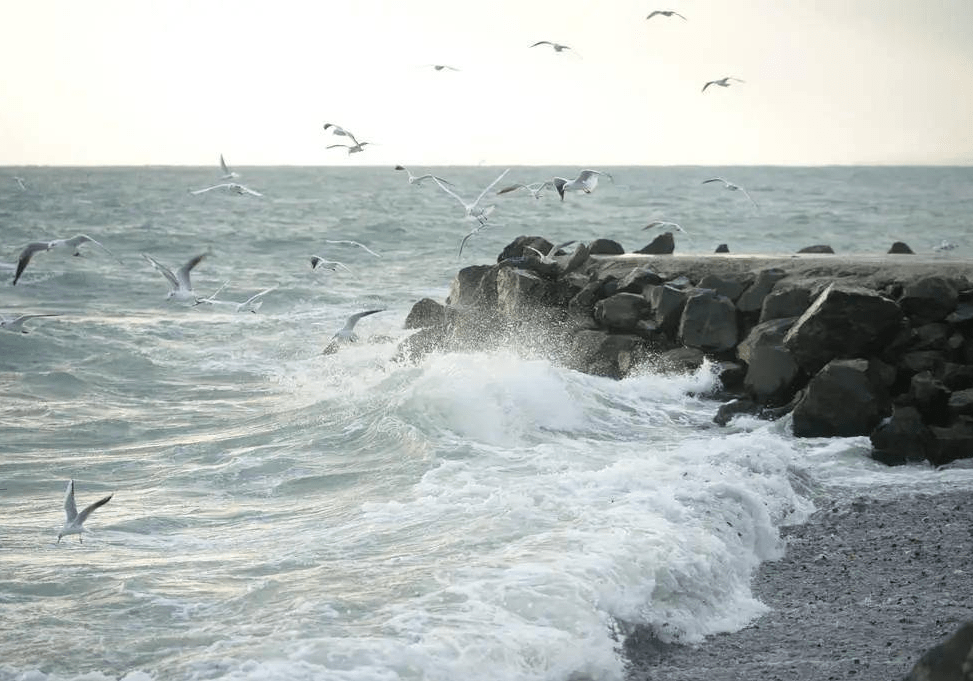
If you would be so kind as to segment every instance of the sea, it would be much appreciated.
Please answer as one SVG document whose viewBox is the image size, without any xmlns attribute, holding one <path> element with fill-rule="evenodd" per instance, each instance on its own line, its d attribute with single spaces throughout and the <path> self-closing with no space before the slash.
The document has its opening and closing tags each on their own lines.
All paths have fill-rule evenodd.
<svg viewBox="0 0 973 681">
<path fill-rule="evenodd" d="M 788 417 L 772 422 L 741 416 L 725 427 L 714 425 L 716 376 L 708 364 L 692 375 L 662 375 L 645 368 L 620 381 L 575 372 L 517 346 L 484 353 L 433 353 L 413 363 L 398 356 L 406 315 L 422 297 L 443 302 L 460 268 L 489 263 L 518 235 L 539 235 L 554 242 L 608 238 L 636 251 L 659 234 L 650 221 L 676 221 L 676 253 L 704 254 L 725 242 L 732 254 L 790 254 L 805 246 L 828 243 L 840 255 L 877 257 L 902 240 L 920 257 L 955 261 L 973 258 L 973 167 L 611 167 L 592 193 L 494 194 L 502 186 L 576 174 L 580 168 L 513 167 L 480 203 L 496 206 L 486 225 L 458 249 L 476 223 L 435 183 L 412 185 L 392 167 L 244 167 L 238 180 L 261 196 L 198 190 L 221 183 L 219 169 L 204 167 L 0 167 L 0 316 L 53 315 L 27 320 L 24 333 L 0 332 L 0 679 L 21 681 L 219 679 L 242 681 L 623 681 L 631 674 L 623 642 L 639 626 L 667 642 L 704 647 L 709 636 L 746 627 L 768 609 L 749 590 L 757 566 L 784 555 L 781 527 L 807 522 L 821 497 L 892 494 L 973 488 L 973 470 L 912 465 L 889 468 L 870 460 L 868 438 L 795 439 Z M 268 288 L 255 312 L 229 304 L 192 304 L 167 299 L 168 282 L 143 253 L 174 269 L 205 253 L 191 275 L 196 296 L 237 304 Z M 465 201 L 472 201 L 505 167 L 409 168 L 442 176 Z M 12 267 L 27 242 L 89 235 L 78 258 L 63 250 L 36 253 L 15 287 Z M 59 539 L 67 481 L 74 480 L 78 507 L 114 495 L 86 519 L 84 534 Z M 350 315 L 376 309 L 354 327 L 360 339 L 329 355 L 321 352 Z M 704 181 L 719 175 L 747 190 L 747 196 Z M 311 255 L 343 263 L 333 270 L 310 267 Z"/>
</svg>

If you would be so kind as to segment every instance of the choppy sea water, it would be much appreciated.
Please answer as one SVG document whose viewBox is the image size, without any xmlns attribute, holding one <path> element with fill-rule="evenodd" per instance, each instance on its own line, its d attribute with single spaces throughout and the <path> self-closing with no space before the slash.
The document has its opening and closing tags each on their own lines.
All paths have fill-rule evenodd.
<svg viewBox="0 0 973 681">
<path fill-rule="evenodd" d="M 743 418 L 722 429 L 711 422 L 716 405 L 702 396 L 715 382 L 707 367 L 690 376 L 636 375 L 618 382 L 565 370 L 516 347 L 498 353 L 432 355 L 416 365 L 394 361 L 405 315 L 420 297 L 444 298 L 460 266 L 492 262 L 504 245 L 522 233 L 558 240 L 612 237 L 633 251 L 653 238 L 641 228 L 651 220 L 673 220 L 690 234 L 677 234 L 677 252 L 707 253 L 724 241 L 734 253 L 783 253 L 826 242 L 842 253 L 883 254 L 896 239 L 931 257 L 968 258 L 973 252 L 973 168 L 616 168 L 591 195 L 500 196 L 489 226 L 456 252 L 469 227 L 459 204 L 432 185 L 415 187 L 389 168 L 242 168 L 240 180 L 264 197 L 188 193 L 219 180 L 211 168 L 0 169 L 0 262 L 13 263 L 25 242 L 89 234 L 112 252 L 84 246 L 85 257 L 38 253 L 15 288 L 0 269 L 0 314 L 57 313 L 28 323 L 29 334 L 0 333 L 0 679 L 162 679 L 511 680 L 624 679 L 620 640 L 634 624 L 652 625 L 667 639 L 692 643 L 745 625 L 765 609 L 748 591 L 751 571 L 783 550 L 777 528 L 808 518 L 813 490 L 827 484 L 862 490 L 973 488 L 971 471 L 883 467 L 869 460 L 866 439 L 795 440 L 786 419 L 772 423 Z M 174 268 L 203 251 L 211 253 L 192 273 L 196 293 L 238 301 L 273 285 L 256 314 L 165 301 L 166 282 L 140 254 L 145 252 Z M 66 481 L 74 478 L 79 506 L 115 493 L 87 522 L 83 545 L 72 535 L 58 543 Z M 436 168 L 470 200 L 502 169 Z M 385 307 L 359 323 L 359 342 L 328 356 L 320 352 L 349 313 Z M 755 209 L 738 193 L 699 183 L 717 174 L 746 187 L 761 208 Z M 528 182 L 577 169 L 514 168 L 505 180 Z M 310 270 L 312 253 L 343 262 L 349 271 Z M 381 255 L 330 243 L 326 239 L 356 239 Z M 934 253 L 944 238 L 958 247 Z"/>
</svg>

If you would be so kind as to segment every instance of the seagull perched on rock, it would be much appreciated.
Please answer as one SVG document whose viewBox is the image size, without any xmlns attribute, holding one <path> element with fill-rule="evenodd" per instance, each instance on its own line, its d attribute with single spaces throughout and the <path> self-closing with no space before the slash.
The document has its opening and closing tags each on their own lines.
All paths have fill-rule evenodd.
<svg viewBox="0 0 973 681">
<path fill-rule="evenodd" d="M 733 77 L 727 77 L 723 78 L 706 82 L 700 92 L 704 92 L 711 85 L 717 85 L 721 87 L 728 87 L 731 85 L 731 81 L 736 82 L 744 83 L 745 81 L 741 79 Z"/>
<path fill-rule="evenodd" d="M 35 253 L 58 249 L 69 249 L 74 256 L 81 256 L 80 245 L 87 243 L 93 243 L 110 255 L 115 256 L 99 242 L 84 234 L 79 234 L 67 239 L 58 239 L 46 242 L 30 242 L 20 253 L 12 285 L 15 285 Z"/>
<path fill-rule="evenodd" d="M 238 178 L 239 174 L 230 169 L 227 165 L 222 154 L 220 156 L 220 164 L 223 174 L 221 179 L 228 180 Z"/>
<path fill-rule="evenodd" d="M 229 182 L 231 183 L 223 183 L 200 189 L 189 192 L 194 195 L 202 194 L 210 191 L 219 189 L 239 195 L 248 195 L 260 197 L 264 195 L 239 183 Z"/>
<path fill-rule="evenodd" d="M 7 317 L 0 315 L 0 329 L 11 332 L 29 333 L 24 327 L 24 323 L 29 320 L 35 318 L 59 316 L 56 312 L 49 314 L 27 314 L 16 317 Z"/>
<path fill-rule="evenodd" d="M 481 225 L 485 224 L 487 218 L 494 208 L 494 206 L 490 206 L 482 208 L 478 205 L 483 198 L 510 170 L 506 169 L 483 190 L 473 202 L 468 203 L 452 190 L 445 183 L 434 177 L 433 179 L 440 188 L 458 201 L 463 205 L 465 212 L 465 216 L 476 219 Z"/>
<path fill-rule="evenodd" d="M 92 512 L 109 502 L 113 496 L 113 493 L 87 506 L 80 512 L 77 511 L 74 494 L 74 480 L 70 480 L 67 486 L 64 504 L 66 519 L 63 527 L 58 534 L 57 542 L 59 543 L 62 537 L 73 534 L 79 534 L 79 543 L 83 543 L 81 535 L 83 531 L 83 525 Z"/>
<path fill-rule="evenodd" d="M 333 336 L 330 342 L 323 352 L 323 354 L 331 354 L 337 350 L 339 345 L 343 343 L 356 342 L 358 338 L 354 331 L 354 329 L 359 320 L 366 316 L 384 311 L 384 309 L 374 309 L 350 315 L 347 319 L 344 326 Z"/>
<path fill-rule="evenodd" d="M 745 195 L 750 200 L 754 207 L 759 208 L 758 204 L 755 201 L 744 188 L 721 177 L 715 177 L 703 181 L 702 184 L 714 182 L 719 182 L 723 184 L 725 189 L 732 191 L 739 191 Z"/>
<path fill-rule="evenodd" d="M 669 18 L 676 16 L 683 19 L 683 20 L 687 20 L 685 16 L 675 11 L 671 10 L 657 10 L 650 13 L 646 18 L 648 20 L 652 18 L 657 15 Z"/>
<path fill-rule="evenodd" d="M 168 268 L 151 256 L 142 253 L 143 257 L 166 278 L 170 286 L 170 290 L 166 296 L 167 300 L 175 299 L 181 301 L 197 302 L 190 279 L 190 272 L 206 257 L 207 252 L 194 257 L 178 269 L 175 274 Z"/>
<path fill-rule="evenodd" d="M 555 177 L 551 182 L 559 194 L 562 201 L 564 200 L 564 195 L 566 191 L 582 191 L 585 193 L 591 193 L 597 186 L 599 176 L 604 175 L 613 181 L 612 175 L 601 171 L 585 169 L 580 172 L 576 178 L 569 180 L 565 178 Z"/>
<path fill-rule="evenodd" d="M 412 173 L 409 169 L 401 165 L 396 165 L 394 169 L 398 171 L 405 171 L 408 176 L 408 181 L 410 185 L 415 184 L 422 187 L 422 182 L 429 179 L 434 179 L 442 183 L 448 184 L 452 186 L 452 184 L 446 180 L 437 176 L 430 174 L 425 174 L 417 176 Z"/>
</svg>

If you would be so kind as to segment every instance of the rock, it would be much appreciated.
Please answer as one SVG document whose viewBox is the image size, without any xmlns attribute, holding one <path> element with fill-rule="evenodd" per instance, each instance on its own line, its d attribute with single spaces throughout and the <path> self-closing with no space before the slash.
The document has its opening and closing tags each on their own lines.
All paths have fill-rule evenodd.
<svg viewBox="0 0 973 681">
<path fill-rule="evenodd" d="M 832 359 L 862 356 L 882 347 L 895 336 L 902 313 L 895 303 L 869 290 L 831 284 L 818 297 L 811 306 L 791 328 L 785 337 L 784 344 L 800 366 L 812 374 Z"/>
<path fill-rule="evenodd" d="M 648 267 L 639 267 L 632 270 L 618 281 L 616 291 L 641 294 L 646 286 L 651 285 L 657 285 L 663 283 L 665 280 Z"/>
<path fill-rule="evenodd" d="M 973 458 L 973 417 L 961 416 L 948 427 L 931 426 L 930 428 L 936 439 L 935 451 L 929 458 L 930 463 L 937 467 L 955 460 Z"/>
<path fill-rule="evenodd" d="M 464 268 L 459 271 L 451 285 L 451 289 L 446 301 L 447 305 L 462 307 L 477 307 L 490 308 L 495 307 L 497 299 L 496 280 L 499 268 L 495 266 L 479 265 Z"/>
<path fill-rule="evenodd" d="M 638 336 L 627 334 L 613 334 L 600 330 L 582 330 L 573 335 L 569 363 L 572 368 L 589 374 L 609 377 L 619 379 L 624 377 L 646 356 L 644 342 Z"/>
<path fill-rule="evenodd" d="M 398 346 L 396 359 L 417 362 L 430 353 L 440 351 L 445 348 L 445 328 L 431 326 L 422 328 L 402 341 Z"/>
<path fill-rule="evenodd" d="M 659 369 L 666 372 L 687 373 L 692 373 L 698 370 L 702 365 L 705 359 L 704 353 L 700 349 L 685 347 L 680 347 L 669 350 L 662 353 L 658 356 L 656 363 Z"/>
<path fill-rule="evenodd" d="M 911 318 L 914 326 L 932 322 L 941 321 L 956 309 L 958 298 L 958 290 L 952 282 L 941 276 L 930 276 L 912 282 L 906 285 L 898 302 L 903 311 Z"/>
<path fill-rule="evenodd" d="M 569 312 L 579 315 L 593 315 L 594 307 L 597 301 L 605 297 L 603 294 L 603 282 L 599 281 L 592 281 L 587 284 L 575 295 L 569 300 L 568 307 Z"/>
<path fill-rule="evenodd" d="M 727 425 L 734 417 L 740 414 L 744 414 L 755 415 L 760 413 L 761 407 L 758 403 L 746 398 L 739 398 L 723 404 L 718 408 L 717 413 L 713 420 L 717 424 L 723 426 Z"/>
<path fill-rule="evenodd" d="M 928 650 L 916 663 L 904 681 L 970 681 L 973 677 L 973 621 L 968 621 L 960 626 L 952 636 L 942 643 Z"/>
<path fill-rule="evenodd" d="M 929 323 L 915 328 L 912 347 L 916 350 L 929 350 L 942 351 L 946 349 L 949 335 L 947 324 L 939 323 Z"/>
<path fill-rule="evenodd" d="M 738 336 L 736 313 L 736 309 L 730 299 L 707 290 L 698 290 L 688 296 L 680 321 L 678 335 L 679 341 L 685 345 L 707 351 L 722 352 L 732 349 L 736 345 Z"/>
<path fill-rule="evenodd" d="M 747 368 L 743 363 L 730 361 L 722 361 L 717 364 L 717 377 L 724 390 L 737 390 L 742 384 L 746 374 Z"/>
<path fill-rule="evenodd" d="M 781 281 L 764 298 L 761 307 L 759 321 L 762 322 L 773 319 L 795 317 L 802 315 L 809 307 L 813 298 L 820 294 L 820 288 L 807 282 L 793 282 Z"/>
<path fill-rule="evenodd" d="M 912 377 L 909 392 L 909 399 L 918 410 L 926 423 L 944 426 L 949 422 L 950 416 L 948 405 L 950 392 L 942 382 L 934 378 L 929 371 L 923 371 Z"/>
<path fill-rule="evenodd" d="M 673 254 L 675 245 L 673 234 L 670 231 L 657 236 L 648 244 L 635 252 L 641 254 Z"/>
<path fill-rule="evenodd" d="M 497 278 L 497 309 L 506 319 L 519 321 L 533 316 L 539 308 L 552 303 L 554 287 L 550 281 L 524 269 L 507 267 L 500 269 Z"/>
<path fill-rule="evenodd" d="M 789 352 L 781 345 L 758 346 L 752 354 L 744 381 L 744 389 L 757 400 L 763 404 L 774 406 L 785 404 L 794 394 L 796 380 L 800 373 L 800 369 Z"/>
<path fill-rule="evenodd" d="M 446 317 L 445 306 L 429 298 L 423 298 L 414 304 L 406 318 L 404 325 L 404 329 L 411 329 L 424 328 L 444 325 Z"/>
<path fill-rule="evenodd" d="M 973 387 L 973 365 L 946 362 L 942 366 L 938 374 L 943 382 L 950 391 L 957 391 Z"/>
<path fill-rule="evenodd" d="M 899 359 L 898 366 L 901 371 L 909 376 L 922 372 L 930 372 L 936 374 L 940 372 L 945 363 L 945 359 L 942 352 L 934 350 L 917 350 L 904 353 Z"/>
<path fill-rule="evenodd" d="M 671 336 L 675 337 L 688 295 L 687 291 L 666 284 L 659 286 L 647 286 L 643 291 L 643 297 L 647 299 L 651 306 L 653 318 L 660 326 L 663 331 Z"/>
<path fill-rule="evenodd" d="M 727 244 L 723 243 L 721 243 L 716 247 L 715 252 L 716 253 L 728 253 L 730 252 Z"/>
<path fill-rule="evenodd" d="M 640 321 L 650 316 L 652 309 L 650 303 L 643 296 L 632 293 L 618 293 L 595 303 L 594 309 L 594 317 L 597 322 L 611 331 L 623 333 L 634 333 Z"/>
<path fill-rule="evenodd" d="M 530 247 L 546 254 L 552 248 L 553 244 L 543 237 L 537 236 L 525 236 L 523 235 L 518 237 L 501 251 L 497 258 L 497 263 L 513 258 L 536 256 L 536 254 L 527 247 Z"/>
<path fill-rule="evenodd" d="M 608 239 L 600 238 L 591 242 L 589 246 L 589 251 L 590 255 L 620 255 L 625 253 L 624 248 L 618 242 Z"/>
<path fill-rule="evenodd" d="M 565 266 L 562 275 L 566 275 L 579 269 L 589 260 L 590 254 L 590 245 L 583 243 L 577 247 Z"/>
<path fill-rule="evenodd" d="M 973 416 L 973 387 L 968 389 L 956 391 L 950 394 L 947 403 L 947 408 L 952 418 L 960 415 Z"/>
<path fill-rule="evenodd" d="M 786 273 L 782 270 L 777 268 L 769 268 L 759 272 L 756 279 L 739 298 L 736 302 L 737 308 L 744 313 L 760 311 L 764 298 L 768 295 L 777 282 L 786 277 Z"/>
<path fill-rule="evenodd" d="M 801 253 L 824 254 L 834 254 L 835 252 L 830 245 L 822 244 L 824 245 L 814 245 L 801 248 L 796 252 Z"/>
<path fill-rule="evenodd" d="M 919 411 L 912 406 L 895 407 L 891 416 L 882 420 L 869 436 L 873 448 L 871 454 L 872 458 L 888 465 L 901 465 L 909 462 L 924 461 L 935 451 L 936 441 L 932 432 L 923 422 Z"/>
<path fill-rule="evenodd" d="M 888 251 L 888 254 L 914 254 L 914 252 L 905 242 L 897 241 L 893 243 Z"/>
<path fill-rule="evenodd" d="M 846 437 L 866 435 L 870 434 L 886 414 L 888 399 L 877 387 L 869 377 L 869 361 L 862 359 L 836 359 L 828 363 L 809 383 L 805 395 L 795 407 L 793 413 L 793 430 L 796 437 Z"/>
<path fill-rule="evenodd" d="M 705 289 L 711 289 L 735 302 L 740 296 L 753 282 L 753 277 L 749 274 L 742 274 L 736 277 L 713 275 L 715 274 L 707 274 L 698 282 L 698 288 Z"/>
</svg>

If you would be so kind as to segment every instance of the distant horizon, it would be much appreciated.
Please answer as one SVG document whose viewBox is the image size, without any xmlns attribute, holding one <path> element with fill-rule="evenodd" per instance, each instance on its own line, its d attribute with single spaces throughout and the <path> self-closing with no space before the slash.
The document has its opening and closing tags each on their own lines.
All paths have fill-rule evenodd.
<svg viewBox="0 0 973 681">
<path fill-rule="evenodd" d="M 715 167 L 732 168 L 859 168 L 864 167 L 887 168 L 973 168 L 973 161 L 965 162 L 919 163 L 821 163 L 817 164 L 803 163 L 709 163 L 638 164 L 628 163 L 596 164 L 532 163 L 488 163 L 414 164 L 418 167 L 427 168 L 448 168 L 452 167 L 469 168 L 484 167 L 488 168 L 507 167 L 532 168 L 565 167 L 579 168 L 588 167 L 674 168 L 711 168 Z M 27 168 L 176 168 L 190 168 L 199 169 L 212 168 L 213 164 L 26 164 L 24 165 L 0 165 L 0 170 Z M 320 164 L 279 163 L 267 164 L 234 165 L 234 168 L 331 168 L 364 169 L 395 168 L 392 164 L 377 163 L 335 164 Z"/>
</svg>

